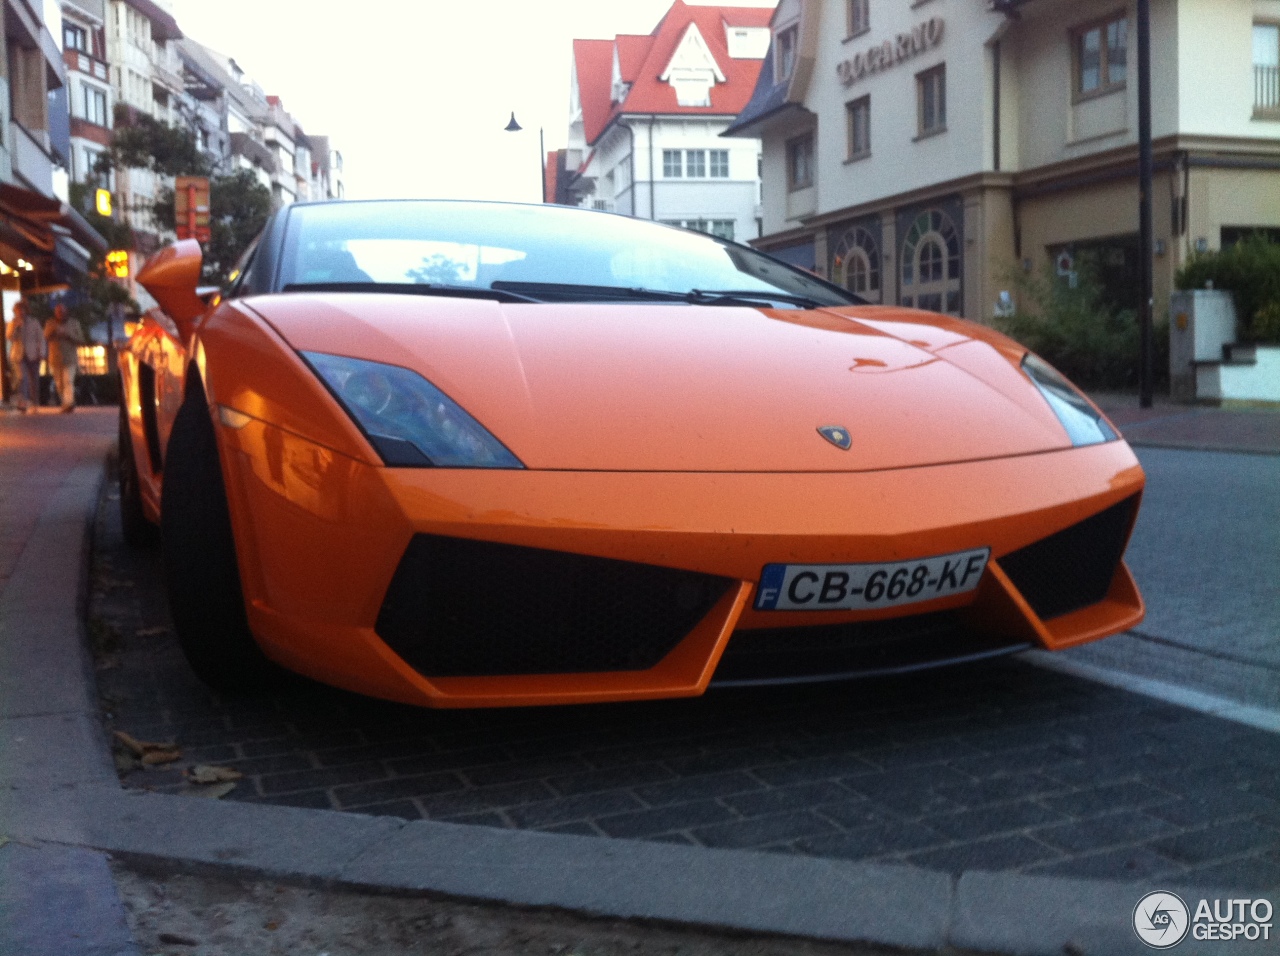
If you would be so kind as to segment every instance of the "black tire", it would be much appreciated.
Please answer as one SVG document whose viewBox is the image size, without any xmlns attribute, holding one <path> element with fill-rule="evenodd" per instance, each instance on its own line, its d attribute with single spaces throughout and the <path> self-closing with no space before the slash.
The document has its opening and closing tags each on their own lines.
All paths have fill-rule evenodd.
<svg viewBox="0 0 1280 956">
<path fill-rule="evenodd" d="M 257 692 L 272 684 L 279 675 L 277 667 L 261 651 L 253 637 L 247 621 L 231 523 L 214 428 L 199 379 L 193 372 L 188 381 L 187 395 L 174 420 L 165 461 L 161 508 L 161 534 L 165 581 L 172 620 L 181 649 L 196 675 L 212 689 L 237 696 Z"/>
<path fill-rule="evenodd" d="M 135 548 L 153 547 L 159 540 L 159 528 L 147 519 L 143 510 L 138 475 L 126 410 L 121 405 L 119 420 L 118 453 L 118 486 L 119 506 L 123 537 L 128 545 Z"/>
</svg>

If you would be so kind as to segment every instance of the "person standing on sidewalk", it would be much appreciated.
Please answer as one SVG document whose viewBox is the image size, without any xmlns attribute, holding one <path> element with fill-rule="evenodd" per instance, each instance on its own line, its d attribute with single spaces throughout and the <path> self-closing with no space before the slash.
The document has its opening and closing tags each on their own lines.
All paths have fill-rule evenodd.
<svg viewBox="0 0 1280 956">
<path fill-rule="evenodd" d="M 83 337 L 77 324 L 68 317 L 65 306 L 60 303 L 54 307 L 53 315 L 46 324 L 44 334 L 48 344 L 48 362 L 60 400 L 62 413 L 72 413 L 75 408 L 75 396 L 74 391 L 78 360 L 77 346 L 82 343 Z"/>
<path fill-rule="evenodd" d="M 25 303 L 20 300 L 13 306 L 13 316 L 7 336 L 10 346 L 10 356 L 15 380 L 16 404 L 21 411 L 26 412 L 40 404 L 40 366 L 45 350 L 45 341 L 42 328 L 38 320 L 29 315 Z"/>
</svg>

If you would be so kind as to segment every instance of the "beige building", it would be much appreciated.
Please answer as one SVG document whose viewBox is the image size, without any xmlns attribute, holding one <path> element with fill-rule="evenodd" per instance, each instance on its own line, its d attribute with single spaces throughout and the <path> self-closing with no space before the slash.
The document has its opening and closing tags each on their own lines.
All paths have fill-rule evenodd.
<svg viewBox="0 0 1280 956">
<path fill-rule="evenodd" d="M 923 307 L 981 319 L 992 317 L 1013 271 L 1053 262 L 1070 274 L 1082 253 L 1092 253 L 1113 302 L 1136 308 L 1138 256 L 1136 4 L 1119 0 L 782 0 L 772 20 L 773 43 L 752 100 L 726 135 L 759 136 L 763 141 L 763 237 L 754 244 L 839 282 L 873 301 Z M 1217 249 L 1255 228 L 1280 232 L 1280 0 L 1152 0 L 1152 28 L 1156 316 L 1164 316 L 1175 270 L 1196 250 Z"/>
</svg>

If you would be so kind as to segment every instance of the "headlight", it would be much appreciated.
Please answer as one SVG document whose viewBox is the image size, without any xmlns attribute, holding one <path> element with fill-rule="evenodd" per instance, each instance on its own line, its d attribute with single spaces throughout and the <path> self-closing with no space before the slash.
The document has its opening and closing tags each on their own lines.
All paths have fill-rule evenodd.
<svg viewBox="0 0 1280 956">
<path fill-rule="evenodd" d="M 306 352 L 300 353 L 361 428 L 388 466 L 412 467 L 519 468 L 525 467 L 508 449 L 455 402 L 420 375 L 402 367 L 322 353 Z"/>
<path fill-rule="evenodd" d="M 1079 447 L 1115 440 L 1119 437 L 1082 394 L 1054 368 L 1033 354 L 1027 353 L 1021 364 L 1023 370 L 1045 399 L 1066 431 L 1074 446 Z"/>
</svg>

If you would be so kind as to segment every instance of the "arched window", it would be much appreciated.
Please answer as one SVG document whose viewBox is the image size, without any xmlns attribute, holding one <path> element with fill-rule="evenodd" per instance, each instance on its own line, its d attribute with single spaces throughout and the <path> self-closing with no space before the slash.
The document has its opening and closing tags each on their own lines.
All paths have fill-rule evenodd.
<svg viewBox="0 0 1280 956">
<path fill-rule="evenodd" d="M 959 235 L 950 217 L 940 209 L 929 209 L 917 216 L 907 231 L 903 241 L 901 262 L 902 278 L 901 305 L 957 315 L 962 313 L 961 288 L 962 265 Z"/>
<path fill-rule="evenodd" d="M 847 230 L 836 245 L 832 273 L 833 280 L 870 302 L 877 303 L 882 301 L 879 245 L 872 233 L 863 227 L 854 227 Z"/>
</svg>

